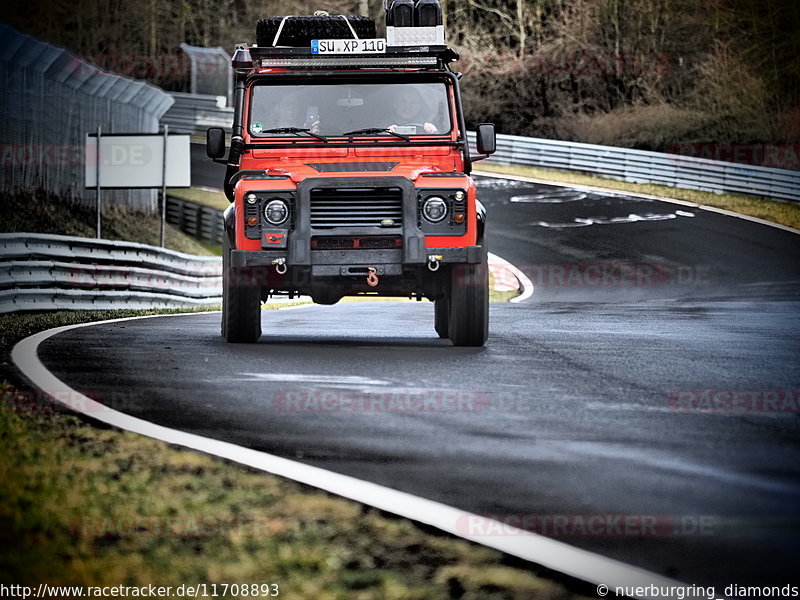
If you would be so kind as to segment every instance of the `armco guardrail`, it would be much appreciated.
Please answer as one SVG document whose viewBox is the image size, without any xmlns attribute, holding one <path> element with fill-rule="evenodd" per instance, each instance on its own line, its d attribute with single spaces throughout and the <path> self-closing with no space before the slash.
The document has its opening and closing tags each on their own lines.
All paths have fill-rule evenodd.
<svg viewBox="0 0 800 600">
<path fill-rule="evenodd" d="M 719 193 L 739 193 L 800 202 L 800 171 L 795 171 L 724 162 L 679 155 L 560 141 L 505 135 L 498 135 L 497 152 L 486 162 L 495 164 L 532 166 L 557 170 L 574 171 L 635 183 L 647 183 Z M 470 133 L 470 140 L 474 145 L 474 134 Z"/>
<path fill-rule="evenodd" d="M 160 123 L 169 125 L 170 131 L 181 133 L 204 134 L 209 127 L 223 127 L 230 135 L 233 121 L 233 107 L 219 106 L 219 100 L 217 96 L 171 92 L 174 104 L 161 116 Z"/>
<path fill-rule="evenodd" d="M 168 223 L 177 227 L 183 232 L 209 244 L 221 246 L 224 229 L 223 211 L 178 198 L 168 196 L 166 208 L 166 219 Z"/>
<path fill-rule="evenodd" d="M 0 235 L 0 313 L 51 310 L 91 310 L 121 308 L 168 308 L 218 305 L 221 301 L 221 259 L 217 257 L 199 257 L 136 243 L 40 234 L 13 233 Z"/>
</svg>

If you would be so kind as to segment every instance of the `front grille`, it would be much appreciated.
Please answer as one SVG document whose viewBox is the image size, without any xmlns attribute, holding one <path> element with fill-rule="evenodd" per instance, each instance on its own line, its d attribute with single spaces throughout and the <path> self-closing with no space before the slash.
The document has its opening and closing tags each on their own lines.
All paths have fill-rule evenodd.
<svg viewBox="0 0 800 600">
<path fill-rule="evenodd" d="M 310 194 L 311 212 L 311 227 L 315 229 L 329 229 L 339 227 L 389 227 L 402 225 L 403 209 L 403 196 L 402 189 L 397 187 L 383 188 L 322 188 L 312 189 Z"/>
<path fill-rule="evenodd" d="M 317 250 L 370 249 L 394 249 L 403 247 L 402 236 L 368 236 L 366 237 L 313 237 L 311 241 L 311 250 Z"/>
<path fill-rule="evenodd" d="M 351 162 L 349 163 L 308 163 L 309 166 L 322 173 L 333 172 L 357 172 L 380 171 L 387 172 L 392 170 L 400 163 L 396 162 Z"/>
</svg>

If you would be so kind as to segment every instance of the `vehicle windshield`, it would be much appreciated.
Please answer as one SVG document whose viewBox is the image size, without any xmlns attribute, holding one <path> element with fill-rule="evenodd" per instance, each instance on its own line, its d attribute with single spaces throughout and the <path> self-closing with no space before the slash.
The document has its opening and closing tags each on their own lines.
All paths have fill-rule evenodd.
<svg viewBox="0 0 800 600">
<path fill-rule="evenodd" d="M 449 107 L 447 85 L 443 82 L 415 83 L 404 83 L 393 84 L 265 85 L 254 86 L 252 94 L 249 127 L 250 134 L 255 137 L 287 137 L 308 136 L 310 132 L 321 136 L 364 135 L 385 135 L 395 137 L 448 134 L 452 129 L 452 121 Z"/>
</svg>

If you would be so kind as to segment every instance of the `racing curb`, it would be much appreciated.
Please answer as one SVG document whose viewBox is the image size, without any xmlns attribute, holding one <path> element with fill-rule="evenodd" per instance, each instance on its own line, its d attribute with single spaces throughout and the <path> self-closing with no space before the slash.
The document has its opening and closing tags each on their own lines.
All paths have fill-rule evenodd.
<svg viewBox="0 0 800 600">
<path fill-rule="evenodd" d="M 534 286 L 530 279 L 518 268 L 504 259 L 496 255 L 489 253 L 488 257 L 489 269 L 495 279 L 494 289 L 499 292 L 512 291 L 518 291 L 519 295 L 510 300 L 511 303 L 518 303 L 523 302 L 530 298 L 534 292 Z"/>
</svg>

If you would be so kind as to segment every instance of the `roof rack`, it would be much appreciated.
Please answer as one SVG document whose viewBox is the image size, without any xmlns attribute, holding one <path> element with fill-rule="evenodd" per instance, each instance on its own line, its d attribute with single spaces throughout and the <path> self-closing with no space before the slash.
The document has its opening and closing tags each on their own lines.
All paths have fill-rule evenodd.
<svg viewBox="0 0 800 600">
<path fill-rule="evenodd" d="M 443 69 L 450 63 L 457 61 L 459 56 L 456 51 L 446 46 L 387 46 L 384 53 L 366 54 L 315 54 L 310 47 L 276 47 L 254 46 L 247 47 L 256 67 L 269 68 L 293 67 L 298 68 L 346 68 L 361 67 L 384 68 L 434 68 Z"/>
</svg>

